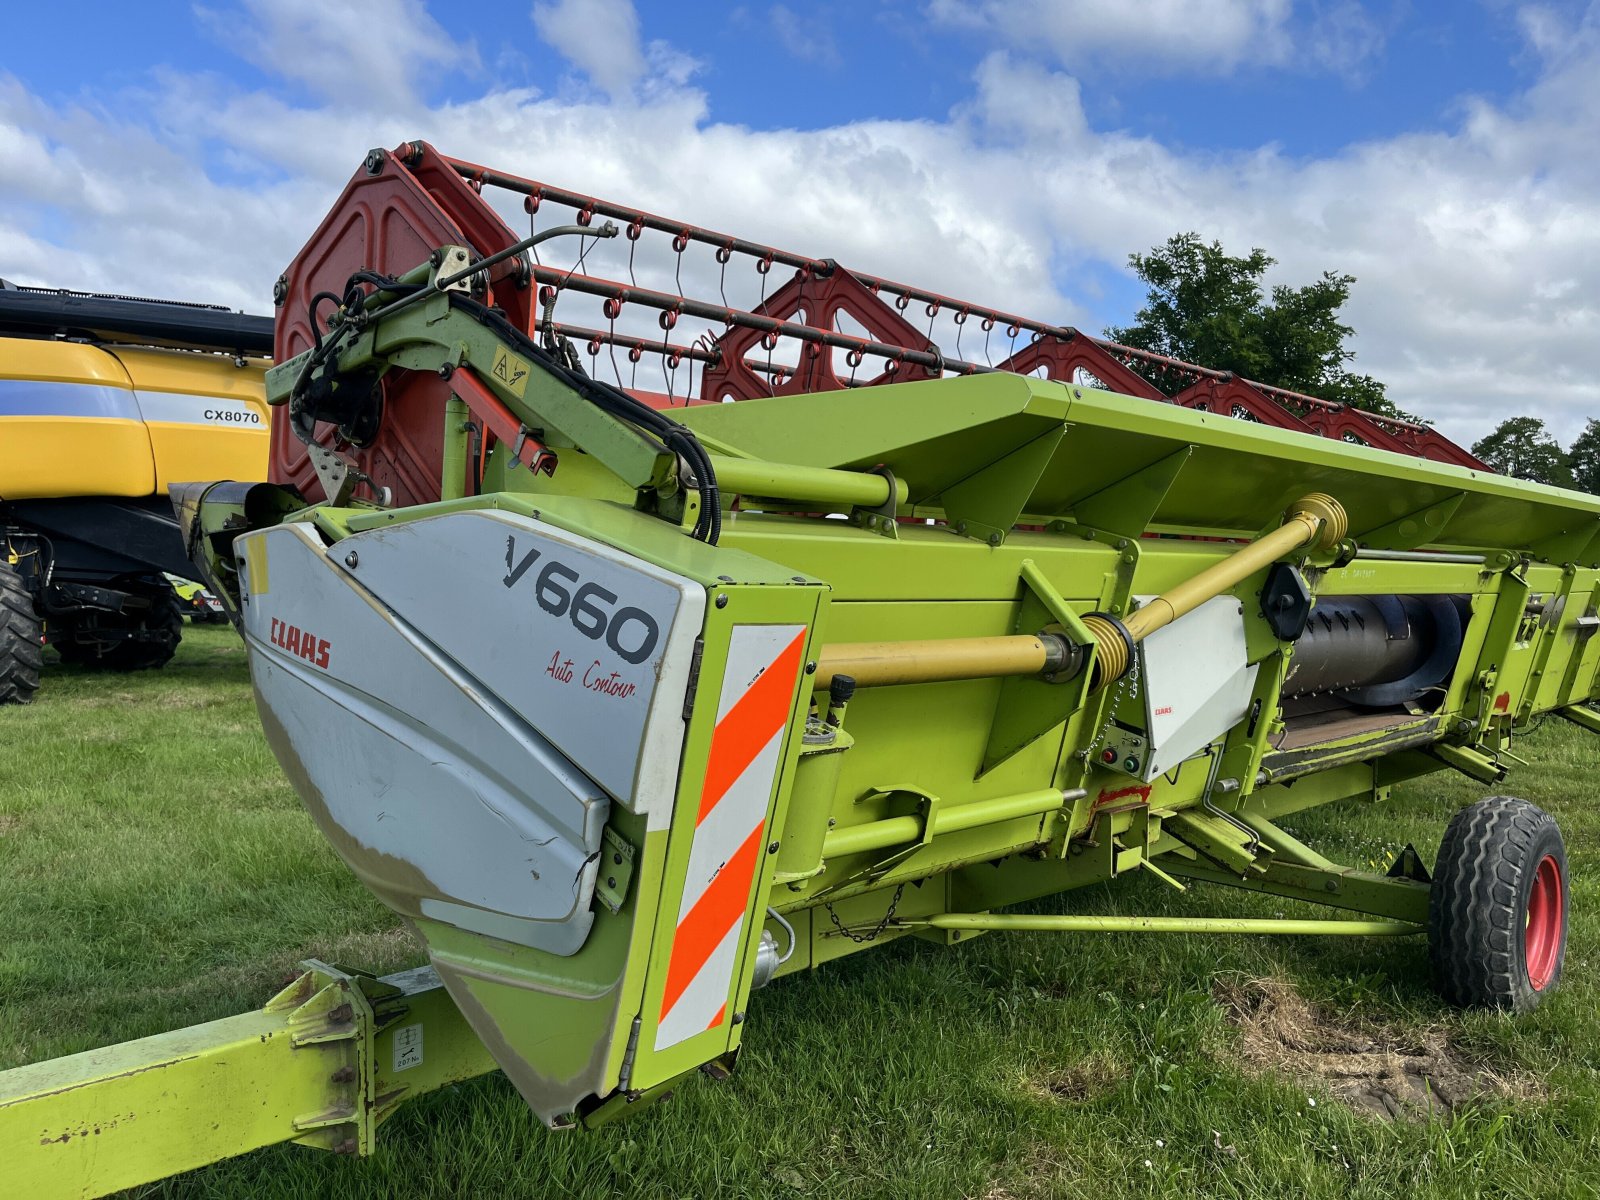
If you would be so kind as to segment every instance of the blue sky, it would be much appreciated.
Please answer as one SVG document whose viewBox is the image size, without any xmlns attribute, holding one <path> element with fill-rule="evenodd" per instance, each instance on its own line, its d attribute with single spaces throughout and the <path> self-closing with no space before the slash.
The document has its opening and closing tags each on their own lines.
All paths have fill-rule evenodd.
<svg viewBox="0 0 1600 1200">
<path fill-rule="evenodd" d="M 1600 122 L 1600 23 L 1585 4 L 1220 0 L 907 0 L 725 5 L 586 0 L 455 4 L 409 0 L 170 0 L 149 4 L 27 5 L 7 14 L 10 52 L 0 60 L 0 274 L 11 280 L 179 295 L 266 311 L 273 280 L 371 146 L 423 135 L 447 151 L 1094 331 L 1129 319 L 1143 292 L 1126 270 L 1126 255 L 1191 228 L 1239 253 L 1259 244 L 1281 260 L 1273 279 L 1294 283 L 1336 268 L 1359 278 L 1347 316 L 1357 331 L 1358 367 L 1388 381 L 1396 401 L 1468 441 L 1505 416 L 1534 411 L 1568 439 L 1599 409 L 1600 167 L 1587 162 Z"/>
</svg>

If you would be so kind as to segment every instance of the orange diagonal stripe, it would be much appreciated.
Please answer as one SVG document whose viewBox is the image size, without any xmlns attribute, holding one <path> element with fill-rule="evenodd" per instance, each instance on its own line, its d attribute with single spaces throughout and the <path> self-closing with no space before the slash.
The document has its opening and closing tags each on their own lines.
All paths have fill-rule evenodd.
<svg viewBox="0 0 1600 1200">
<path fill-rule="evenodd" d="M 764 824 L 762 820 L 720 871 L 690 911 L 678 924 L 670 962 L 661 1015 L 663 1019 L 723 939 L 743 915 L 760 848 Z"/>
<path fill-rule="evenodd" d="M 722 719 L 713 735 L 697 822 L 702 821 L 786 721 L 790 697 L 798 671 L 804 633 L 803 628 Z"/>
</svg>

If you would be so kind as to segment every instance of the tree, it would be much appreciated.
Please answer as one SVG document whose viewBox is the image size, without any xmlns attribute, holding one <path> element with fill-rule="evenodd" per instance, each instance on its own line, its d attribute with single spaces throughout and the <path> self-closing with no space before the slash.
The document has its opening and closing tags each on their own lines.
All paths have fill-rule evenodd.
<svg viewBox="0 0 1600 1200">
<path fill-rule="evenodd" d="M 1566 455 L 1540 419 L 1528 415 L 1506 419 L 1492 432 L 1472 446 L 1471 453 L 1497 472 L 1520 479 L 1563 486 L 1569 485 L 1572 478 Z"/>
<path fill-rule="evenodd" d="M 1576 487 L 1594 494 L 1600 494 L 1600 420 L 1590 417 L 1584 430 L 1574 441 L 1568 452 L 1568 465 Z"/>
<path fill-rule="evenodd" d="M 1355 331 L 1337 319 L 1355 281 L 1353 276 L 1326 271 L 1318 281 L 1300 287 L 1274 286 L 1267 297 L 1260 280 L 1276 261 L 1258 247 L 1242 258 L 1227 255 L 1219 242 L 1205 243 L 1193 232 L 1178 234 L 1147 254 L 1130 254 L 1129 265 L 1149 289 L 1144 307 L 1137 312 L 1133 326 L 1107 329 L 1106 337 L 1123 344 L 1231 372 L 1246 379 L 1308 394 L 1379 414 L 1410 418 L 1387 399 L 1385 386 L 1375 378 L 1346 369 L 1355 354 L 1344 343 Z M 1178 372 L 1145 371 L 1156 385 L 1171 394 L 1188 383 Z"/>
</svg>

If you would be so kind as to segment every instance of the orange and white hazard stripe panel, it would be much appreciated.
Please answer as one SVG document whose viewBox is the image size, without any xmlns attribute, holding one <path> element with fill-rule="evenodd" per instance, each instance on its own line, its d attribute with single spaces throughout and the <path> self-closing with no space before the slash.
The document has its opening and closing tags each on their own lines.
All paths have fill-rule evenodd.
<svg viewBox="0 0 1600 1200">
<path fill-rule="evenodd" d="M 804 625 L 738 625 L 733 630 L 670 959 L 655 1048 L 660 1051 L 716 1026 L 724 1020 L 750 888 L 762 854 L 766 811 L 775 780 L 791 699 L 802 663 Z"/>
</svg>

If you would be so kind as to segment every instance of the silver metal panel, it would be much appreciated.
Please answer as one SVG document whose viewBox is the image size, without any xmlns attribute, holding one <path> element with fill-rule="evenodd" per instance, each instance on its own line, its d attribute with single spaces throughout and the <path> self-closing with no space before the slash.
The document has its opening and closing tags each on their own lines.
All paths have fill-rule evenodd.
<svg viewBox="0 0 1600 1200">
<path fill-rule="evenodd" d="M 1139 776 L 1147 783 L 1193 756 L 1238 723 L 1247 712 L 1258 668 L 1246 661 L 1245 627 L 1240 600 L 1229 595 L 1213 598 L 1145 639 L 1139 646 L 1142 688 L 1150 750 Z"/>
<path fill-rule="evenodd" d="M 483 934 L 561 954 L 576 953 L 588 935 L 601 832 L 610 810 L 604 791 L 509 708 L 488 687 L 331 561 L 348 543 L 328 548 L 304 525 L 289 524 L 242 538 L 246 633 L 258 703 L 269 742 L 309 808 L 341 856 L 386 903 L 409 916 L 429 916 Z"/>
<path fill-rule="evenodd" d="M 704 624 L 705 588 L 601 543 L 516 514 L 470 510 L 364 532 L 341 541 L 333 560 L 483 684 L 631 811 L 650 813 L 650 828 L 664 828 L 670 817 L 684 735 L 682 712 L 695 640 Z"/>
</svg>

